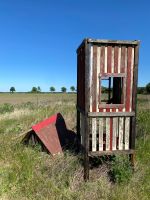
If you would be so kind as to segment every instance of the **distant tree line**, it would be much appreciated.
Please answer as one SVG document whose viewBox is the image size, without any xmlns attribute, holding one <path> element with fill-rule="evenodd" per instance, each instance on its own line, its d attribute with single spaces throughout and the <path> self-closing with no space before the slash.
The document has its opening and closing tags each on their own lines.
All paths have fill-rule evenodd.
<svg viewBox="0 0 150 200">
<path fill-rule="evenodd" d="M 36 87 L 32 87 L 31 92 L 32 93 L 40 93 L 41 91 L 41 90 L 40 86 Z M 51 86 L 49 89 L 49 91 L 53 93 L 57 91 L 56 90 L 54 86 Z M 62 88 L 61 86 L 61 91 L 62 93 L 66 93 L 67 91 L 67 89 L 64 85 Z M 71 92 L 75 92 L 76 90 L 77 89 L 73 86 L 71 86 L 70 89 Z"/>
<path fill-rule="evenodd" d="M 138 87 L 137 89 L 137 93 L 140 94 L 150 94 L 150 82 L 144 87 Z M 42 91 L 40 87 L 41 86 L 35 87 L 36 86 L 32 87 L 31 91 L 29 92 L 34 93 L 40 93 Z M 109 91 L 109 89 L 106 87 L 102 86 L 102 93 L 108 93 Z M 56 90 L 54 86 L 51 86 L 49 89 L 50 92 L 52 93 L 56 92 Z M 64 85 L 62 88 L 61 86 L 61 91 L 62 93 L 66 93 L 67 91 L 67 89 Z M 13 86 L 11 87 L 10 88 L 10 92 L 13 93 L 16 91 L 15 87 Z M 71 86 L 70 89 L 71 92 L 76 92 L 76 88 L 73 86 Z M 110 88 L 110 92 L 111 90 L 112 92 L 112 88 Z"/>
</svg>

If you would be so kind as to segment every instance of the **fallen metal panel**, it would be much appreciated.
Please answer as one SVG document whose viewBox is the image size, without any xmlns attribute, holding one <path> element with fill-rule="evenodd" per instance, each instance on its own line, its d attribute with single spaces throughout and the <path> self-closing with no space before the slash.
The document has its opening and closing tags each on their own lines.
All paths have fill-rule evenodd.
<svg viewBox="0 0 150 200">
<path fill-rule="evenodd" d="M 49 152 L 53 155 L 57 154 L 62 152 L 62 147 L 65 146 L 66 142 L 67 135 L 67 131 L 65 122 L 61 114 L 59 113 L 55 115 L 54 115 L 49 118 L 44 120 L 33 126 L 32 127 L 33 130 L 38 137 L 44 145 Z"/>
</svg>

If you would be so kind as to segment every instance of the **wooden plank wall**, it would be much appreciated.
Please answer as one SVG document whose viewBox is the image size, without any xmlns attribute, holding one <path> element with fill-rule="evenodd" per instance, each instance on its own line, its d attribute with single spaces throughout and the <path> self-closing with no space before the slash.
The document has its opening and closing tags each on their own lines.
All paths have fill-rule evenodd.
<svg viewBox="0 0 150 200">
<path fill-rule="evenodd" d="M 132 93 L 134 60 L 134 46 L 124 45 L 122 46 L 117 44 L 112 46 L 111 43 L 107 46 L 102 45 L 95 45 L 91 46 L 91 52 L 90 74 L 89 72 L 90 80 L 89 78 L 90 84 L 90 89 L 89 112 L 132 112 Z M 119 149 L 120 150 L 128 150 L 129 148 L 130 119 L 130 117 L 108 117 L 104 119 L 102 118 L 96 119 L 98 118 L 91 118 L 91 139 L 92 143 L 91 148 L 92 151 L 101 151 L 106 150 L 110 151 Z M 124 102 L 123 106 L 112 107 L 110 108 L 104 105 L 99 108 L 99 104 L 101 100 L 101 83 L 99 77 L 107 74 L 108 73 L 124 74 L 126 75 L 124 79 L 123 86 L 124 84 L 123 91 L 123 96 Z"/>
</svg>

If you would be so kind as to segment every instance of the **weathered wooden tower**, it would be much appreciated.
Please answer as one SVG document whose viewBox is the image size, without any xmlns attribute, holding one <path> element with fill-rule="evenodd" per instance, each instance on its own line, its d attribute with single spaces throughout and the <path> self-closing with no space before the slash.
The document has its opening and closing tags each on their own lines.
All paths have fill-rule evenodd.
<svg viewBox="0 0 150 200">
<path fill-rule="evenodd" d="M 134 164 L 135 134 L 136 136 L 136 101 L 138 68 L 139 46 L 139 41 L 102 40 L 85 39 L 81 44 L 77 50 L 77 132 L 84 150 L 84 177 L 86 181 L 89 177 L 89 156 L 91 155 L 95 156 L 116 154 L 121 153 L 130 155 L 131 162 Z"/>
</svg>

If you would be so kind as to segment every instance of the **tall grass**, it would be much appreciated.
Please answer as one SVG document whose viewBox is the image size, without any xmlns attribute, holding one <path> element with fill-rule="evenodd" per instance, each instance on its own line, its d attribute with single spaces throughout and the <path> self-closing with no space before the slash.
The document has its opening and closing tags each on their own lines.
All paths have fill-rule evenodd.
<svg viewBox="0 0 150 200">
<path fill-rule="evenodd" d="M 99 199 L 110 200 L 139 200 L 143 199 L 146 200 L 150 199 L 150 186 L 149 182 L 150 178 L 150 127 L 150 113 L 144 109 L 143 110 L 140 101 L 140 108 L 138 109 L 137 128 L 138 130 L 136 144 L 136 159 L 135 172 L 133 173 L 130 169 L 127 157 L 118 157 L 112 162 L 105 163 L 103 159 L 98 169 L 94 168 L 90 170 L 91 178 L 89 182 L 85 183 L 83 180 L 83 176 L 82 155 L 75 155 L 67 151 L 63 155 L 59 155 L 54 158 L 47 154 L 39 150 L 39 145 L 35 148 L 25 146 L 20 143 L 20 139 L 16 137 L 21 133 L 29 129 L 32 125 L 57 112 L 61 112 L 65 119 L 69 129 L 75 130 L 76 118 L 75 101 L 75 96 L 71 98 L 74 98 L 73 103 L 69 103 L 70 101 L 70 95 L 66 95 L 65 100 L 60 105 L 60 98 L 55 95 L 55 102 L 48 105 L 37 105 L 36 103 L 20 104 L 14 106 L 14 112 L 9 113 L 9 117 L 5 118 L 0 116 L 0 195 L 0 199 L 8 199 L 12 200 L 21 199 L 48 199 L 53 200 L 57 199 L 80 200 L 95 200 Z M 110 180 L 108 173 L 108 168 L 113 170 L 115 182 Z M 18 114 L 17 115 L 13 114 L 17 110 Z"/>
</svg>

